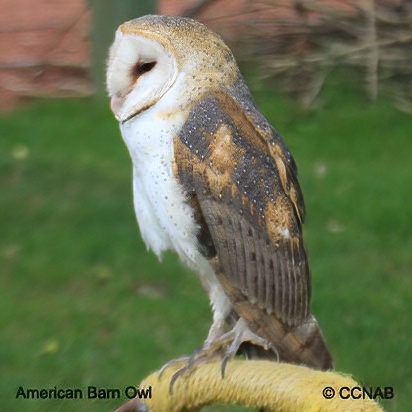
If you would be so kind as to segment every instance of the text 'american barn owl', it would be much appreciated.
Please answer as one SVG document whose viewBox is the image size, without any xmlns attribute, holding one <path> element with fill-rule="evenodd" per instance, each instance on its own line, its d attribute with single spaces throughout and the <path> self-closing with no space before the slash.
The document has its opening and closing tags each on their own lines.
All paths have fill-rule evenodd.
<svg viewBox="0 0 412 412">
<path fill-rule="evenodd" d="M 120 128 L 133 162 L 134 205 L 141 234 L 147 246 L 159 256 L 167 249 L 174 249 L 184 263 L 197 273 L 209 296 L 213 310 L 213 323 L 203 347 L 196 357 L 200 360 L 219 354 L 225 361 L 236 354 L 240 346 L 250 356 L 273 357 L 273 351 L 286 361 L 322 369 L 332 368 L 332 360 L 316 320 L 310 310 L 310 275 L 302 233 L 305 210 L 294 159 L 280 136 L 257 109 L 231 52 L 220 37 L 198 22 L 188 18 L 165 16 L 146 16 L 125 23 L 118 28 L 110 53 L 107 74 L 107 85 L 113 111 L 120 124 Z"/>
</svg>

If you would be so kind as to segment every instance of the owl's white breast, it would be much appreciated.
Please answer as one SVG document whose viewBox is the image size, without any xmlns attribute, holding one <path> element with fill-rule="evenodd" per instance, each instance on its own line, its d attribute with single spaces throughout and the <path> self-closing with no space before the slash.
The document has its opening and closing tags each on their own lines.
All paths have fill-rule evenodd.
<svg viewBox="0 0 412 412">
<path fill-rule="evenodd" d="M 142 237 L 148 249 L 153 250 L 160 258 L 163 251 L 171 249 L 176 251 L 183 262 L 197 272 L 209 294 L 214 311 L 214 318 L 224 318 L 230 312 L 230 303 L 218 281 L 207 259 L 199 252 L 196 234 L 198 230 L 191 207 L 187 203 L 183 188 L 174 177 L 172 166 L 174 159 L 173 139 L 183 125 L 186 119 L 184 115 L 176 109 L 177 98 L 172 93 L 168 93 L 154 106 L 141 114 L 134 119 L 121 125 L 122 136 L 129 150 L 133 163 L 133 174 L 134 206 Z M 175 115 L 171 115 L 174 109 Z M 168 116 L 163 115 L 167 112 Z"/>
<path fill-rule="evenodd" d="M 122 134 L 130 152 L 133 162 L 134 205 L 141 233 L 147 247 L 151 249 L 160 257 L 162 252 L 167 249 L 175 249 L 183 259 L 196 260 L 195 241 L 196 227 L 191 209 L 186 203 L 182 189 L 173 176 L 172 163 L 174 157 L 173 150 L 173 136 L 179 129 L 183 121 L 178 115 L 167 120 L 163 119 L 157 115 L 159 111 L 152 108 L 142 114 L 137 118 L 121 126 Z"/>
</svg>

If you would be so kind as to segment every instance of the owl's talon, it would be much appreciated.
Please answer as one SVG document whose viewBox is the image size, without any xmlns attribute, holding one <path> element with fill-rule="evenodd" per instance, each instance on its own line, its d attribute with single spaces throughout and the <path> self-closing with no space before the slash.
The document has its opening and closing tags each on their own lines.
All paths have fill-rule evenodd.
<svg viewBox="0 0 412 412">
<path fill-rule="evenodd" d="M 196 366 L 200 364 L 204 363 L 212 359 L 217 356 L 221 355 L 221 349 L 220 344 L 217 350 L 214 346 L 206 345 L 204 347 L 196 349 L 191 356 L 187 356 L 179 358 L 173 360 L 168 362 L 161 368 L 160 373 L 163 373 L 165 369 L 175 363 L 182 361 L 187 361 L 187 364 L 176 371 L 173 375 L 170 382 L 169 387 L 169 393 L 173 393 L 173 387 L 176 381 L 179 377 L 188 373 Z"/>
<path fill-rule="evenodd" d="M 270 342 L 266 342 L 265 350 L 269 350 L 275 354 L 276 356 L 276 361 L 279 362 L 280 362 L 280 356 L 279 352 L 275 346 L 271 343 Z"/>
<path fill-rule="evenodd" d="M 172 359 L 164 364 L 158 371 L 158 375 L 159 379 L 160 379 L 165 371 L 168 367 L 172 366 L 177 363 L 189 362 L 190 361 L 190 357 L 188 356 L 183 356 L 178 358 Z"/>
<path fill-rule="evenodd" d="M 173 392 L 173 387 L 176 381 L 179 377 L 185 373 L 190 370 L 189 366 L 187 365 L 178 370 L 178 371 L 174 373 L 170 381 L 169 386 L 169 394 L 172 394 Z"/>
<path fill-rule="evenodd" d="M 189 356 L 185 356 L 170 360 L 166 364 L 162 366 L 158 373 L 159 378 L 161 377 L 167 368 L 177 363 L 187 362 L 186 364 L 177 370 L 173 375 L 170 382 L 169 387 L 169 393 L 172 393 L 174 384 L 179 377 L 189 371 L 197 364 L 202 363 L 204 356 L 204 347 L 194 349 L 194 352 Z"/>
<path fill-rule="evenodd" d="M 231 358 L 229 355 L 228 357 L 226 353 L 222 361 L 221 366 L 221 378 L 224 379 L 225 372 L 226 366 L 228 362 Z"/>
</svg>

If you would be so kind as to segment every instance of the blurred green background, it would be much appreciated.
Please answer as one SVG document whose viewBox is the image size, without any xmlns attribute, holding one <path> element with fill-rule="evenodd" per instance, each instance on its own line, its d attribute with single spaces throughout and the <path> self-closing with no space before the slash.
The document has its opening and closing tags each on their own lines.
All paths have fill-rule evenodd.
<svg viewBox="0 0 412 412">
<path fill-rule="evenodd" d="M 119 404 L 119 400 L 97 401 L 18 401 L 14 399 L 18 387 L 84 387 L 92 385 L 110 388 L 122 388 L 135 383 L 171 358 L 190 353 L 203 342 L 211 322 L 211 313 L 206 295 L 195 275 L 183 268 L 172 253 L 166 255 L 162 263 L 145 250 L 136 225 L 132 202 L 131 163 L 106 99 L 40 101 L 0 118 L 0 227 L 0 316 L 1 338 L 0 353 L 2 396 L 7 410 L 109 410 Z M 337 370 L 351 374 L 365 385 L 395 387 L 396 399 L 384 402 L 387 410 L 410 411 L 412 386 L 410 356 L 412 352 L 411 301 L 412 240 L 411 236 L 412 116 L 396 111 L 385 98 L 372 105 L 346 81 L 331 82 L 325 91 L 322 103 L 316 110 L 305 113 L 254 77 L 247 77 L 259 106 L 284 137 L 297 161 L 307 206 L 306 239 L 313 277 L 313 307 L 334 357 Z"/>
</svg>

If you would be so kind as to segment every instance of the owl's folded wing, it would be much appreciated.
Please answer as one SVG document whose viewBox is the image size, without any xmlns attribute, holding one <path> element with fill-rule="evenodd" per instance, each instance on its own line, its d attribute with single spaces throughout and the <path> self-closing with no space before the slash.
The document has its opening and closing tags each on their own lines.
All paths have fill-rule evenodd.
<svg viewBox="0 0 412 412">
<path fill-rule="evenodd" d="M 189 195 L 200 227 L 199 242 L 203 254 L 209 258 L 217 259 L 221 274 L 234 293 L 269 314 L 273 314 L 286 326 L 292 327 L 299 324 L 309 314 L 310 292 L 310 274 L 301 229 L 304 212 L 303 200 L 297 180 L 294 162 L 285 145 L 272 127 L 269 131 L 255 126 L 252 118 L 243 112 L 230 96 L 222 93 L 205 98 L 192 109 L 187 121 L 174 142 L 176 176 Z"/>
</svg>

